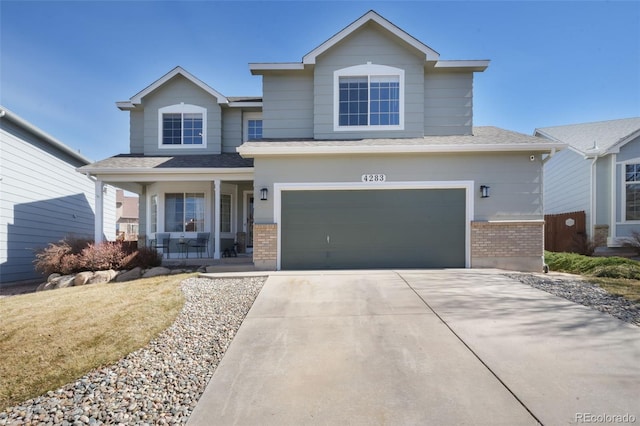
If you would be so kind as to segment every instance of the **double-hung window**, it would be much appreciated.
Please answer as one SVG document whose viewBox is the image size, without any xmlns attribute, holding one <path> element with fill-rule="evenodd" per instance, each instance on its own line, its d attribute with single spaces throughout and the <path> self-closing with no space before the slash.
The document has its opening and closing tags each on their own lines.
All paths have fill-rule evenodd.
<svg viewBox="0 0 640 426">
<path fill-rule="evenodd" d="M 392 67 L 368 63 L 338 70 L 334 72 L 334 130 L 339 131 L 362 130 L 402 130 L 404 126 L 404 70 Z"/>
<path fill-rule="evenodd" d="M 640 220 L 640 164 L 625 164 L 625 221 L 633 221 Z"/>
<path fill-rule="evenodd" d="M 195 105 L 181 104 L 159 108 L 159 148 L 174 148 L 179 147 L 192 148 L 196 147 L 199 148 L 206 147 L 206 109 Z"/>
</svg>

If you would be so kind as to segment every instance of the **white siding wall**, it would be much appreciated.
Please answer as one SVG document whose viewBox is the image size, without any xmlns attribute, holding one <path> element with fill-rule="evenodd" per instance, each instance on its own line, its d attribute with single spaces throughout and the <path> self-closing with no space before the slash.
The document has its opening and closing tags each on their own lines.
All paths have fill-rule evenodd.
<svg viewBox="0 0 640 426">
<path fill-rule="evenodd" d="M 585 211 L 587 215 L 587 223 L 589 223 L 590 217 L 591 160 L 585 160 L 582 155 L 566 148 L 553 156 L 544 166 L 544 206 L 545 214 L 553 214 L 577 211 Z"/>
<path fill-rule="evenodd" d="M 75 171 L 76 167 L 85 165 L 63 153 L 3 118 L 0 123 L 0 283 L 33 279 L 39 277 L 33 269 L 34 249 L 42 248 L 71 234 L 81 237 L 94 238 L 95 184 L 91 179 Z M 111 239 L 115 239 L 115 189 L 109 188 L 105 202 L 105 236 Z"/>
</svg>

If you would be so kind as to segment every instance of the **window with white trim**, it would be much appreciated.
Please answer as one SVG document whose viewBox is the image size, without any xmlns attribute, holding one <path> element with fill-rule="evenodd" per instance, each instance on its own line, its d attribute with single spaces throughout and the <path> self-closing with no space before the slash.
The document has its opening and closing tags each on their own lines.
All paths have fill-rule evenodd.
<svg viewBox="0 0 640 426">
<path fill-rule="evenodd" d="M 362 130 L 402 130 L 404 126 L 404 70 L 392 67 L 368 63 L 338 70 L 334 72 L 334 130 L 339 131 Z"/>
<path fill-rule="evenodd" d="M 180 104 L 164 107 L 159 109 L 159 148 L 174 148 L 178 147 L 193 148 L 199 148 L 206 147 L 206 108 L 182 103 Z"/>
<path fill-rule="evenodd" d="M 243 121 L 243 142 L 262 139 L 263 135 L 262 131 L 263 127 L 262 113 L 256 112 L 251 113 L 243 113 L 244 120 Z"/>
<path fill-rule="evenodd" d="M 204 193 L 165 193 L 165 223 L 164 232 L 204 232 L 205 206 L 205 198 Z"/>
<path fill-rule="evenodd" d="M 640 220 L 640 164 L 625 164 L 625 221 L 633 221 Z"/>
</svg>

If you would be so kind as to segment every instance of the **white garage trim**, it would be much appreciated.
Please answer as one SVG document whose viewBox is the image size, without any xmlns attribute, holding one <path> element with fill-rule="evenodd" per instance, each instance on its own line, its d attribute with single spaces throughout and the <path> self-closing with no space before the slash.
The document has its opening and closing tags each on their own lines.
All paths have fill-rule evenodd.
<svg viewBox="0 0 640 426">
<path fill-rule="evenodd" d="M 300 183 L 274 183 L 274 218 L 277 225 L 277 270 L 281 270 L 281 205 L 282 191 L 304 191 L 337 190 L 390 190 L 413 189 L 466 189 L 465 216 L 465 267 L 470 269 L 471 261 L 471 222 L 473 221 L 474 203 L 474 181 L 408 181 L 406 182 L 373 182 L 369 183 L 359 182 L 322 182 Z"/>
</svg>

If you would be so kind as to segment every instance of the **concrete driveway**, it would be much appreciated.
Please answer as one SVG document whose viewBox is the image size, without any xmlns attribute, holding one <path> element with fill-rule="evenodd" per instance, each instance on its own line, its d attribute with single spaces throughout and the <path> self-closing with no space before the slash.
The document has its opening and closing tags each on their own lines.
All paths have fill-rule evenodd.
<svg viewBox="0 0 640 426">
<path fill-rule="evenodd" d="M 424 271 L 382 271 L 277 273 L 270 276 L 193 412 L 188 424 L 197 425 L 338 425 L 506 425 L 596 423 L 640 422 L 640 328 L 527 286 L 502 275 L 499 271 L 477 270 L 428 270 Z"/>
</svg>

